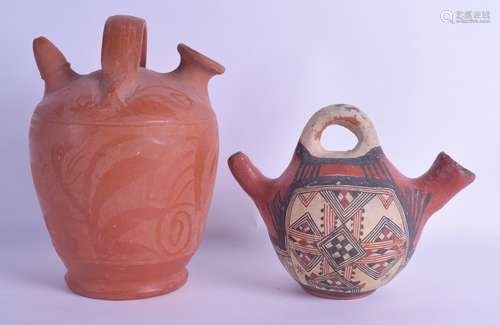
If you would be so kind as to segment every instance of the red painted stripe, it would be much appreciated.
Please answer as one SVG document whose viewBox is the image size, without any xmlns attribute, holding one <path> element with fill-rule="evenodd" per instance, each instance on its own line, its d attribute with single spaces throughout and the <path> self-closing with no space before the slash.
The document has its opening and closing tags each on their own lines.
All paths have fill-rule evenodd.
<svg viewBox="0 0 500 325">
<path fill-rule="evenodd" d="M 290 243 L 291 248 L 292 248 L 299 251 L 307 253 L 311 253 L 317 255 L 321 255 L 321 251 L 319 249 L 311 247 L 307 247 L 298 245 L 293 243 Z"/>
<path fill-rule="evenodd" d="M 388 249 L 400 247 L 399 243 L 399 239 L 398 241 L 392 240 L 387 240 L 389 241 L 384 241 L 372 243 L 364 243 L 363 242 L 362 247 L 367 250 L 372 249 L 379 249 L 381 248 Z"/>
<path fill-rule="evenodd" d="M 392 258 L 399 257 L 403 255 L 402 252 L 390 252 L 392 253 L 382 254 L 372 255 L 364 257 L 356 261 L 356 263 L 366 264 L 367 263 L 371 263 L 382 262 Z"/>
<path fill-rule="evenodd" d="M 322 237 L 319 235 L 314 235 L 301 232 L 291 228 L 288 229 L 288 234 L 298 238 L 312 241 L 317 241 L 321 240 Z"/>
</svg>

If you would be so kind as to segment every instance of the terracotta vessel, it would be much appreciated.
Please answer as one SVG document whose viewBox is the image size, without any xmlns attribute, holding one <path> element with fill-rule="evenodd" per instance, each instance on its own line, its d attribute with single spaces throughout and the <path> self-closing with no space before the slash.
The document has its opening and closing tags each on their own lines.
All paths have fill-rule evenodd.
<svg viewBox="0 0 500 325">
<path fill-rule="evenodd" d="M 267 226 L 270 237 L 279 259 L 290 274 L 307 292 L 320 297 L 338 299 L 351 299 L 366 296 L 393 278 L 407 263 L 414 251 L 423 227 L 433 213 L 439 209 L 454 195 L 474 180 L 474 175 L 443 153 L 439 154 L 430 170 L 419 178 L 411 179 L 402 175 L 384 155 L 372 124 L 366 115 L 355 107 L 346 105 L 336 105 L 323 108 L 314 115 L 306 125 L 289 166 L 279 178 L 272 180 L 264 177 L 242 152 L 229 157 L 229 166 L 235 178 L 255 202 Z M 324 150 L 319 141 L 323 130 L 330 124 L 338 124 L 351 130 L 358 137 L 358 143 L 353 150 L 342 152 Z"/>
<path fill-rule="evenodd" d="M 102 50 L 102 69 L 85 75 L 75 73 L 60 51 L 44 37 L 35 39 L 33 45 L 36 61 L 45 85 L 45 93 L 32 118 L 30 133 L 31 166 L 34 182 L 47 227 L 56 250 L 67 268 L 66 282 L 73 291 L 88 297 L 108 299 L 129 299 L 153 296 L 177 289 L 187 281 L 186 265 L 200 243 L 212 194 L 218 155 L 218 133 L 216 119 L 209 102 L 207 86 L 210 77 L 225 72 L 222 66 L 182 44 L 177 47 L 181 57 L 179 67 L 170 73 L 159 73 L 146 69 L 146 25 L 144 20 L 128 16 L 112 16 L 105 23 Z"/>
</svg>

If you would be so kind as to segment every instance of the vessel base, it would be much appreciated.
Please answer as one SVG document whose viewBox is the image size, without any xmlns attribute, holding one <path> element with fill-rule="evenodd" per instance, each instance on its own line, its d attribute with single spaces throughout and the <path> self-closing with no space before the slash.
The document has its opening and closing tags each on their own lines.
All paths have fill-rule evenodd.
<svg viewBox="0 0 500 325">
<path fill-rule="evenodd" d="M 321 291 L 310 287 L 302 286 L 302 287 L 306 292 L 310 294 L 321 298 L 337 300 L 351 300 L 363 298 L 368 296 L 372 294 L 375 290 L 357 293 L 340 293 Z"/>
<path fill-rule="evenodd" d="M 86 279 L 83 281 L 72 276 L 70 272 L 66 273 L 65 278 L 68 287 L 75 293 L 89 298 L 111 300 L 124 300 L 139 299 L 157 296 L 171 292 L 180 288 L 187 282 L 188 274 L 187 268 L 179 272 L 156 281 L 145 281 L 130 283 L 111 281 L 96 280 L 94 281 Z"/>
</svg>

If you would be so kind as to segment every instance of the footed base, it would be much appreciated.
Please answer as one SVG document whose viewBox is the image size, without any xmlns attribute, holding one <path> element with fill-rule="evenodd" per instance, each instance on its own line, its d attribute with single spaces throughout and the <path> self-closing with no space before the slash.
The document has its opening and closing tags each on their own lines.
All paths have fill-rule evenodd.
<svg viewBox="0 0 500 325">
<path fill-rule="evenodd" d="M 376 291 L 374 290 L 357 293 L 345 293 L 333 292 L 321 291 L 314 288 L 308 287 L 302 285 L 302 288 L 308 293 L 315 296 L 322 298 L 338 300 L 350 300 L 363 298 L 371 294 Z"/>
<path fill-rule="evenodd" d="M 66 273 L 65 278 L 68 287 L 74 292 L 83 296 L 96 299 L 119 300 L 123 300 L 147 298 L 164 294 L 171 292 L 181 287 L 187 282 L 188 274 L 188 270 L 184 269 L 182 271 L 172 275 L 161 279 L 162 280 L 135 282 L 131 283 L 127 282 L 107 281 L 98 280 L 94 281 L 84 280 L 84 281 L 74 278 L 70 272 Z"/>
</svg>

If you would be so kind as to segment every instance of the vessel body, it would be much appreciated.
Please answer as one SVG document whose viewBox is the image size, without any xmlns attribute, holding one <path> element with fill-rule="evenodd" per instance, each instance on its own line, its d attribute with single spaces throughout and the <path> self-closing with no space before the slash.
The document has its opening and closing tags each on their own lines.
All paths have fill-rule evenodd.
<svg viewBox="0 0 500 325">
<path fill-rule="evenodd" d="M 289 165 L 283 174 L 276 179 L 265 178 L 250 162 L 244 154 L 238 153 L 229 158 L 229 165 L 236 179 L 255 202 L 267 226 L 273 246 L 281 262 L 290 275 L 308 292 L 319 297 L 338 299 L 352 299 L 366 296 L 385 284 L 397 275 L 407 264 L 414 251 L 423 227 L 431 215 L 456 193 L 474 180 L 474 175 L 443 153 L 439 155 L 431 169 L 420 178 L 412 179 L 403 176 L 385 156 L 372 123 L 362 111 L 350 105 L 336 105 L 323 108 L 314 115 L 306 125 Z M 358 144 L 352 150 L 340 152 L 325 150 L 320 142 L 322 131 L 330 124 L 339 124 L 351 130 L 358 137 Z"/>
<path fill-rule="evenodd" d="M 34 47 L 38 65 L 46 84 L 46 94 L 33 114 L 30 131 L 31 169 L 36 190 L 47 228 L 55 248 L 68 270 L 65 281 L 73 291 L 89 297 L 108 299 L 128 299 L 148 297 L 171 291 L 183 285 L 187 278 L 186 265 L 200 244 L 212 195 L 218 156 L 218 135 L 216 118 L 208 100 L 207 83 L 213 68 L 223 68 L 184 45 L 180 45 L 181 66 L 171 73 L 158 73 L 145 68 L 145 24 L 142 19 L 126 16 L 109 17 L 105 28 L 103 46 L 103 69 L 86 75 L 79 75 L 73 72 L 55 47 L 43 37 L 35 40 Z"/>
</svg>

